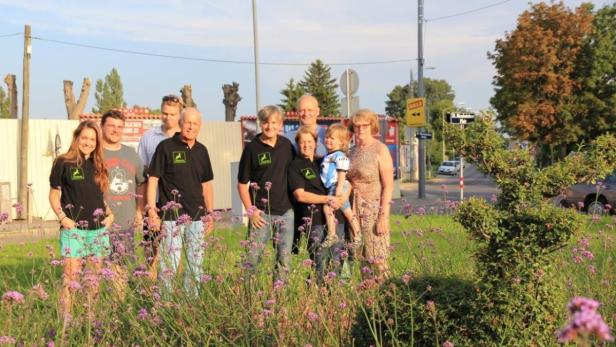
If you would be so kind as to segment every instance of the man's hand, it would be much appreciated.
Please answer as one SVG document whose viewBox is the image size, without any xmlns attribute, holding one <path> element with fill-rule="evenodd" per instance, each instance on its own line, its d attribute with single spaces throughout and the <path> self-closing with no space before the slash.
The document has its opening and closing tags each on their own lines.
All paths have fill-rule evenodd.
<svg viewBox="0 0 616 347">
<path fill-rule="evenodd" d="M 343 197 L 341 196 L 330 196 L 328 199 L 328 204 L 332 209 L 336 210 L 340 208 L 342 206 L 343 202 Z"/>
<path fill-rule="evenodd" d="M 148 211 L 148 229 L 152 231 L 160 231 L 161 221 L 157 213 L 155 208 L 150 208 Z"/>
<path fill-rule="evenodd" d="M 139 227 L 143 225 L 143 216 L 141 211 L 137 210 L 135 214 L 134 222 L 134 226 L 137 227 Z"/>
<path fill-rule="evenodd" d="M 110 230 L 112 226 L 114 219 L 114 215 L 112 214 L 108 214 L 101 222 L 101 224 L 108 230 Z"/>
<path fill-rule="evenodd" d="M 254 211 L 250 217 L 249 215 L 249 221 L 251 225 L 258 229 L 260 229 L 264 227 L 267 223 L 263 217 L 262 216 L 263 212 L 258 209 L 254 209 Z"/>
</svg>

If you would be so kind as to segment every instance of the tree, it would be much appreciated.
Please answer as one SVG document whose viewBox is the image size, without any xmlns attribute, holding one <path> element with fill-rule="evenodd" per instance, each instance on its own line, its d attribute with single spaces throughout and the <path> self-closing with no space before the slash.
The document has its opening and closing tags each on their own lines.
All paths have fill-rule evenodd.
<svg viewBox="0 0 616 347">
<path fill-rule="evenodd" d="M 579 138 L 587 142 L 606 132 L 615 132 L 616 126 L 616 3 L 610 6 L 606 6 L 599 10 L 594 17 L 592 33 L 587 39 L 578 61 L 579 66 L 576 70 L 581 86 L 578 90 L 578 97 L 580 108 L 576 111 L 581 122 L 582 131 Z"/>
<path fill-rule="evenodd" d="M 336 92 L 337 85 L 336 83 L 336 79 L 332 78 L 330 71 L 330 67 L 326 65 L 319 59 L 312 63 L 304 75 L 304 79 L 297 84 L 308 93 L 314 96 L 319 101 L 320 112 L 322 116 L 339 116 L 339 111 L 340 105 L 338 96 Z"/>
<path fill-rule="evenodd" d="M 549 152 L 553 158 L 553 150 L 559 145 L 562 157 L 566 152 L 566 146 L 576 142 L 582 131 L 579 120 L 573 115 L 577 107 L 574 95 L 580 86 L 579 82 L 575 79 L 576 63 L 582 50 L 586 38 L 591 32 L 592 15 L 590 5 L 583 5 L 574 10 L 568 9 L 561 2 L 552 4 L 540 3 L 536 4 L 519 16 L 516 29 L 506 35 L 504 39 L 497 40 L 494 53 L 487 53 L 497 70 L 494 78 L 495 94 L 490 101 L 498 113 L 498 117 L 509 133 L 521 139 L 530 141 L 542 146 L 544 153 Z"/>
<path fill-rule="evenodd" d="M 96 102 L 96 106 L 92 111 L 96 113 L 104 113 L 114 108 L 118 108 L 127 107 L 123 97 L 123 89 L 120 76 L 117 70 L 113 68 L 110 73 L 106 75 L 104 80 L 98 79 L 96 83 L 96 90 L 95 94 Z"/>
<path fill-rule="evenodd" d="M 392 91 L 387 94 L 386 108 L 385 109 L 387 115 L 400 119 L 404 119 L 406 111 L 406 101 L 409 97 L 409 86 L 408 84 L 404 86 L 396 85 Z"/>
<path fill-rule="evenodd" d="M 0 118 L 11 118 L 9 107 L 10 105 L 10 100 L 9 98 L 2 87 L 0 87 Z"/>
<path fill-rule="evenodd" d="M 79 119 L 79 115 L 82 114 L 87 102 L 88 97 L 91 83 L 88 78 L 84 78 L 79 98 L 76 102 L 73 92 L 73 82 L 69 80 L 63 80 L 63 88 L 65 100 L 65 104 L 67 109 L 67 115 L 68 119 L 77 120 Z"/>
<path fill-rule="evenodd" d="M 286 112 L 292 111 L 296 111 L 296 105 L 299 98 L 307 92 L 298 84 L 297 85 L 292 77 L 285 87 L 280 92 L 284 97 L 281 102 L 278 106 Z"/>
</svg>

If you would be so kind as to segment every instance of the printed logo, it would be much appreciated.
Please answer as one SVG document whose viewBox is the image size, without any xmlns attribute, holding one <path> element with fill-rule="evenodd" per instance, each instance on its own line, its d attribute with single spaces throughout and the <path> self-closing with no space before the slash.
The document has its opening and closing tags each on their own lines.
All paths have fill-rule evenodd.
<svg viewBox="0 0 616 347">
<path fill-rule="evenodd" d="M 176 164 L 183 164 L 187 162 L 186 156 L 186 152 L 184 151 L 174 151 L 173 153 L 172 151 L 173 163 Z"/>
<path fill-rule="evenodd" d="M 265 152 L 257 155 L 258 161 L 259 166 L 271 164 L 272 162 L 271 156 L 269 152 Z"/>
<path fill-rule="evenodd" d="M 81 180 L 85 180 L 85 176 L 82 168 L 76 167 L 70 169 L 71 176 L 71 180 L 76 181 Z"/>
<path fill-rule="evenodd" d="M 124 169 L 119 167 L 116 167 L 109 171 L 109 179 L 110 183 L 109 190 L 112 194 L 117 195 L 123 195 L 128 193 L 130 186 L 133 181 L 129 178 L 127 173 Z"/>
<path fill-rule="evenodd" d="M 314 171 L 310 168 L 305 168 L 301 170 L 303 175 L 305 179 L 309 179 L 308 180 L 317 178 L 317 177 Z"/>
</svg>

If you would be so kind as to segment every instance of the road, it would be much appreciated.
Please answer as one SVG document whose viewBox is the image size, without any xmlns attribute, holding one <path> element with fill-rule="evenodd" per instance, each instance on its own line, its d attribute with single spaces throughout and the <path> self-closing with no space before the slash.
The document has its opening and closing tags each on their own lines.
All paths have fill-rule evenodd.
<svg viewBox="0 0 616 347">
<path fill-rule="evenodd" d="M 427 196 L 423 199 L 418 199 L 418 184 L 415 182 L 401 184 L 401 194 L 403 199 L 393 202 L 397 208 L 399 204 L 408 202 L 415 206 L 429 205 L 436 205 L 444 200 L 460 201 L 459 176 L 439 175 L 435 177 L 427 180 L 425 190 Z M 480 172 L 471 164 L 466 164 L 464 171 L 464 199 L 474 196 L 482 197 L 487 200 L 491 199 L 492 195 L 499 194 L 499 190 L 494 182 L 492 178 L 485 176 Z"/>
</svg>

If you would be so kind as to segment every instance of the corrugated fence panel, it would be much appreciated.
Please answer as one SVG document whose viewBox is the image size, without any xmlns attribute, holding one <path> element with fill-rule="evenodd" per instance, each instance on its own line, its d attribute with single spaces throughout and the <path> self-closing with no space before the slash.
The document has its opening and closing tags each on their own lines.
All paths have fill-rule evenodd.
<svg viewBox="0 0 616 347">
<path fill-rule="evenodd" d="M 0 146 L 3 150 L 0 166 L 0 182 L 10 182 L 10 202 L 7 204 L 2 204 L 0 212 L 11 212 L 13 219 L 15 216 L 14 209 L 10 206 L 17 201 L 18 190 L 17 189 L 18 174 L 19 144 L 19 121 L 15 119 L 0 119 Z"/>
<path fill-rule="evenodd" d="M 48 200 L 49 191 L 50 187 L 49 182 L 49 176 L 55 155 L 56 135 L 58 135 L 60 147 L 58 153 L 62 154 L 66 152 L 70 146 L 74 129 L 78 126 L 79 121 L 73 120 L 59 120 L 34 119 L 30 120 L 29 135 L 30 144 L 28 160 L 29 164 L 28 180 L 32 185 L 32 197 L 33 203 L 32 210 L 32 216 L 37 217 L 41 217 L 48 220 L 57 218 L 50 207 Z"/>
<path fill-rule="evenodd" d="M 230 164 L 240 160 L 242 150 L 241 131 L 241 124 L 237 122 L 211 121 L 203 121 L 201 131 L 198 140 L 206 146 L 211 160 L 214 173 L 214 204 L 216 209 L 230 209 L 232 206 L 232 200 L 233 194 L 237 194 L 235 187 L 232 187 Z"/>
<path fill-rule="evenodd" d="M 49 175 L 55 155 L 56 136 L 59 136 L 60 147 L 59 154 L 65 153 L 68 149 L 72 140 L 72 132 L 77 126 L 79 122 L 74 120 L 58 120 L 30 119 L 29 137 L 30 143 L 28 163 L 29 162 L 28 182 L 32 184 L 32 216 L 49 220 L 56 218 L 49 206 L 48 200 L 49 188 Z M 242 149 L 241 138 L 241 127 L 239 122 L 204 121 L 198 140 L 208 147 L 214 173 L 214 207 L 218 209 L 232 207 L 232 194 L 237 194 L 231 182 L 230 163 L 240 159 Z M 11 205 L 18 200 L 19 159 L 20 137 L 19 120 L 11 119 L 0 119 L 0 148 L 4 148 L 0 170 L 0 182 L 10 182 L 11 189 L 10 193 Z"/>
</svg>

